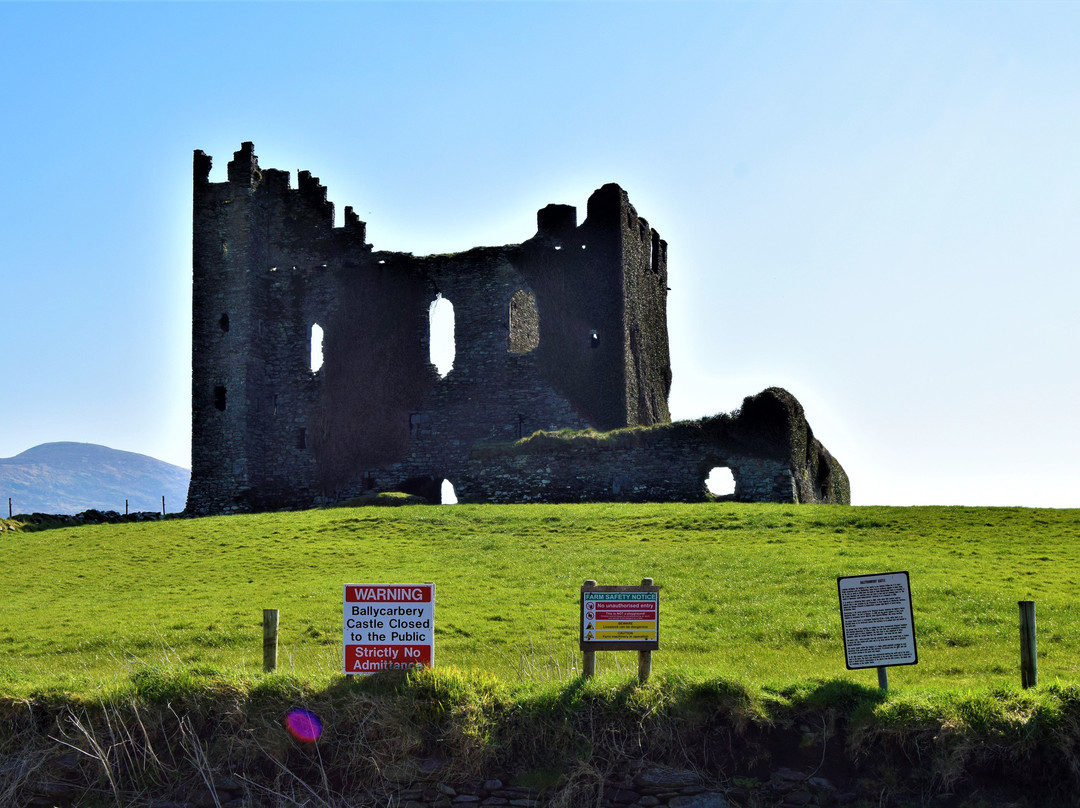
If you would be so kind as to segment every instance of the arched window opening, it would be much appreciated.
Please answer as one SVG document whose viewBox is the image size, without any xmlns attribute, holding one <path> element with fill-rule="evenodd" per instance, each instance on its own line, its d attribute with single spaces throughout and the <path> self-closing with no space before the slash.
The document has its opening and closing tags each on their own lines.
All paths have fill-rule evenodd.
<svg viewBox="0 0 1080 808">
<path fill-rule="evenodd" d="M 441 486 L 441 504 L 457 504 L 458 502 L 453 484 L 447 479 L 443 479 Z"/>
<path fill-rule="evenodd" d="M 219 385 L 214 387 L 213 395 L 214 397 L 214 407 L 220 411 L 226 411 L 226 390 L 225 386 Z"/>
<path fill-rule="evenodd" d="M 599 343 L 599 336 L 597 330 L 591 330 L 589 335 L 590 341 L 590 346 L 594 349 L 598 347 Z"/>
<path fill-rule="evenodd" d="M 520 288 L 511 298 L 509 310 L 509 330 L 507 347 L 508 353 L 519 354 L 526 354 L 537 348 L 539 344 L 539 316 L 535 295 Z"/>
<path fill-rule="evenodd" d="M 219 325 L 222 332 L 228 332 L 230 329 L 230 320 L 229 316 L 227 312 L 221 314 L 219 321 Z"/>
<path fill-rule="evenodd" d="M 710 471 L 705 480 L 705 486 L 708 492 L 714 496 L 719 497 L 730 497 L 734 495 L 735 491 L 735 482 L 734 477 L 730 469 L 725 467 L 714 467 Z"/>
<path fill-rule="evenodd" d="M 317 372 L 322 367 L 324 359 L 323 354 L 323 350 L 324 330 L 318 323 L 314 323 L 311 327 L 310 352 L 310 369 L 312 373 Z"/>
<path fill-rule="evenodd" d="M 429 357 L 431 362 L 436 368 L 441 378 L 445 378 L 453 368 L 453 364 L 456 354 L 454 335 L 454 308 L 451 302 L 444 298 L 440 292 L 429 307 Z"/>
</svg>

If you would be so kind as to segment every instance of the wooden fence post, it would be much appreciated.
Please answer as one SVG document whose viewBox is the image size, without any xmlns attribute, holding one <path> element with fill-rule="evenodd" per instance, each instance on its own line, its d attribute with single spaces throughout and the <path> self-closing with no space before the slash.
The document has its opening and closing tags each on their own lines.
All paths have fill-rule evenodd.
<svg viewBox="0 0 1080 808">
<path fill-rule="evenodd" d="M 643 684 L 647 681 L 651 673 L 651 650 L 638 650 L 638 670 L 639 682 Z M 642 579 L 642 587 L 651 587 L 655 583 L 652 577 L 647 577 Z"/>
<path fill-rule="evenodd" d="M 593 650 L 582 650 L 582 676 L 585 678 L 590 678 L 595 675 L 596 665 L 596 652 Z M 595 587 L 597 584 L 596 580 L 589 579 L 584 582 L 584 587 Z"/>
<path fill-rule="evenodd" d="M 1019 601 L 1021 666 L 1022 687 L 1026 689 L 1037 685 L 1037 647 L 1035 601 Z"/>
<path fill-rule="evenodd" d="M 265 672 L 273 672 L 277 666 L 277 657 L 279 614 L 279 609 L 263 609 L 263 663 Z"/>
</svg>

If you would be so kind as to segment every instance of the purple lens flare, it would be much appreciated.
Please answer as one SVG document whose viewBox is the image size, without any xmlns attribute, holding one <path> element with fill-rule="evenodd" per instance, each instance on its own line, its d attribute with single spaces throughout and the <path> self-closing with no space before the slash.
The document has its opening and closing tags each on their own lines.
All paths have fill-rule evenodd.
<svg viewBox="0 0 1080 808">
<path fill-rule="evenodd" d="M 288 731 L 297 739 L 304 742 L 315 742 L 320 736 L 322 732 L 321 722 L 315 714 L 307 710 L 295 709 L 288 714 L 285 721 Z"/>
</svg>

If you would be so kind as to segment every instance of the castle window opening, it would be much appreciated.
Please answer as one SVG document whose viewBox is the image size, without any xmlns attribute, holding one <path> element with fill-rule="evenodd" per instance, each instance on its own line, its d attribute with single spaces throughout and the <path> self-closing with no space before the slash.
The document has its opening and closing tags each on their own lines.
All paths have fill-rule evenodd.
<svg viewBox="0 0 1080 808">
<path fill-rule="evenodd" d="M 304 450 L 307 448 L 306 437 L 306 428 L 299 428 L 297 434 L 297 448 L 300 450 Z"/>
<path fill-rule="evenodd" d="M 539 315 L 535 295 L 520 288 L 511 298 L 509 308 L 509 328 L 507 346 L 507 352 L 514 354 L 525 354 L 531 352 L 539 346 Z"/>
<path fill-rule="evenodd" d="M 454 335 L 454 309 L 453 304 L 439 293 L 429 307 L 429 357 L 431 362 L 436 368 L 441 378 L 445 378 L 451 371 L 456 354 Z"/>
<path fill-rule="evenodd" d="M 734 477 L 730 469 L 725 467 L 714 467 L 710 471 L 704 482 L 708 492 L 714 496 L 721 497 L 733 496 L 735 492 L 735 482 Z"/>
<path fill-rule="evenodd" d="M 214 407 L 220 411 L 226 411 L 226 390 L 225 386 L 219 385 L 214 387 L 213 396 L 214 394 Z"/>
<path fill-rule="evenodd" d="M 440 492 L 440 498 L 441 504 L 458 504 L 458 502 L 453 484 L 447 479 L 443 479 Z"/>
<path fill-rule="evenodd" d="M 310 336 L 310 369 L 313 374 L 319 371 L 323 364 L 324 359 L 323 354 L 323 348 L 324 330 L 318 323 L 314 323 L 311 327 Z"/>
<path fill-rule="evenodd" d="M 219 325 L 223 333 L 224 332 L 228 332 L 230 329 L 230 321 L 229 316 L 227 312 L 221 314 L 221 318 L 219 320 Z"/>
<path fill-rule="evenodd" d="M 599 343 L 599 338 L 598 333 L 595 329 L 590 331 L 590 344 L 593 349 L 597 348 Z"/>
</svg>

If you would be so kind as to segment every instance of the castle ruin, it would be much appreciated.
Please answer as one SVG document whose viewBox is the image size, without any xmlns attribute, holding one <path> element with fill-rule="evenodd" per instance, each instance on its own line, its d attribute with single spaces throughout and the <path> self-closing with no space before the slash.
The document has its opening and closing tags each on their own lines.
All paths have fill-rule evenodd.
<svg viewBox="0 0 1080 808">
<path fill-rule="evenodd" d="M 346 206 L 343 227 L 334 227 L 334 208 L 318 179 L 301 170 L 295 190 L 286 171 L 260 168 L 251 143 L 244 143 L 228 165 L 227 182 L 210 183 L 211 157 L 194 152 L 193 238 L 192 476 L 186 511 L 197 514 L 300 508 L 343 501 L 370 491 L 405 490 L 439 502 L 441 482 L 449 479 L 460 502 L 689 501 L 706 499 L 705 478 L 713 467 L 731 468 L 737 501 L 850 502 L 845 471 L 814 437 L 797 400 L 775 387 L 747 399 L 738 413 L 671 424 L 667 405 L 671 381 L 666 314 L 667 244 L 636 211 L 619 185 L 607 184 L 591 195 L 583 223 L 572 205 L 549 205 L 538 212 L 538 233 L 520 244 L 423 257 L 375 250 L 366 240 L 366 225 Z M 454 304 L 454 368 L 443 378 L 429 359 L 429 308 L 440 296 Z M 323 365 L 312 371 L 310 346 L 321 330 Z M 551 436 L 555 430 L 599 431 Z"/>
</svg>

